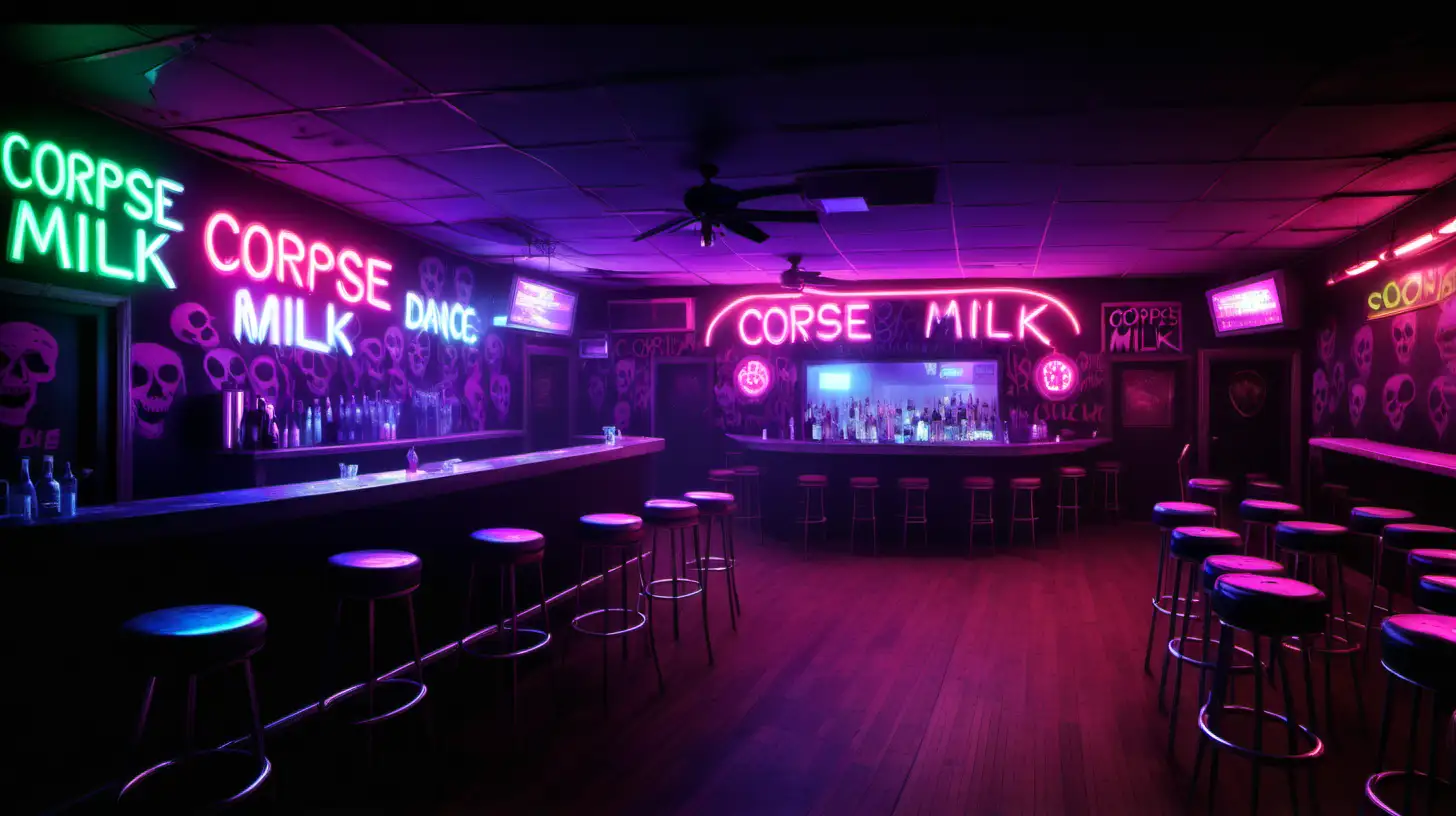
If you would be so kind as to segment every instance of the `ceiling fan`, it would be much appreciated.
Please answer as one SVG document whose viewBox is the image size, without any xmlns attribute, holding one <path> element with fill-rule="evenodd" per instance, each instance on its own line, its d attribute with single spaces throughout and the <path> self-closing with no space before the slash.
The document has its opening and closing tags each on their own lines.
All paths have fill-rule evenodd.
<svg viewBox="0 0 1456 816">
<path fill-rule="evenodd" d="M 688 189 L 684 194 L 683 203 L 689 214 L 672 218 L 635 237 L 633 241 L 639 241 L 667 232 L 677 230 L 695 223 L 699 225 L 703 246 L 711 246 L 714 239 L 714 227 L 721 227 L 757 243 L 764 243 L 770 236 L 754 222 L 801 223 L 817 223 L 818 217 L 814 211 L 798 210 L 787 211 L 739 209 L 739 204 L 746 201 L 780 195 L 799 194 L 801 190 L 798 184 L 774 185 L 737 190 L 712 182 L 719 171 L 716 166 L 706 163 L 699 167 L 705 183 Z"/>
<path fill-rule="evenodd" d="M 785 256 L 785 260 L 790 263 L 790 267 L 780 274 L 780 284 L 783 288 L 793 291 L 802 291 L 806 285 L 818 285 L 839 283 L 836 279 L 826 277 L 820 272 L 801 269 L 802 255 L 794 254 Z"/>
</svg>

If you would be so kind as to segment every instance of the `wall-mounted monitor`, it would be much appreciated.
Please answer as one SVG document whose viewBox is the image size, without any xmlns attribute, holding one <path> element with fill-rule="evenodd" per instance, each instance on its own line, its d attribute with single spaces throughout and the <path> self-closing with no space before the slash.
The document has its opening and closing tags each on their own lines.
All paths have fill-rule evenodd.
<svg viewBox="0 0 1456 816">
<path fill-rule="evenodd" d="M 573 332 L 577 301 L 577 295 L 564 289 L 532 279 L 516 276 L 513 280 L 506 327 L 570 337 Z"/>
<path fill-rule="evenodd" d="M 1215 335 L 1219 337 L 1296 328 L 1293 321 L 1295 316 L 1286 293 L 1283 270 L 1275 270 L 1234 283 L 1208 290 L 1206 296 Z"/>
</svg>

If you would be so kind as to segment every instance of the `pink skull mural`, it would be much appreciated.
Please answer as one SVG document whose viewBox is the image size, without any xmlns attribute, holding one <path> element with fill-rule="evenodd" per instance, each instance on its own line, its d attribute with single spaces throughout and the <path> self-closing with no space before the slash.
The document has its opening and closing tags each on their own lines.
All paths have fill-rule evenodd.
<svg viewBox="0 0 1456 816">
<path fill-rule="evenodd" d="M 482 385 L 482 372 L 477 368 L 472 370 L 463 387 L 463 396 L 464 404 L 469 415 L 472 429 L 480 430 L 485 427 L 485 412 L 487 401 L 487 396 Z"/>
<path fill-rule="evenodd" d="M 1312 421 L 1315 426 L 1319 425 L 1327 410 L 1330 398 L 1328 378 L 1323 369 L 1316 369 L 1312 376 L 1312 397 L 1311 401 Z"/>
<path fill-rule="evenodd" d="M 486 335 L 483 341 L 483 360 L 488 370 L 493 373 L 498 373 L 502 370 L 505 353 L 503 341 L 499 335 L 492 333 Z"/>
<path fill-rule="evenodd" d="M 508 378 L 501 374 L 492 374 L 489 382 L 491 403 L 495 410 L 497 423 L 504 423 L 509 412 L 511 400 L 511 384 Z"/>
<path fill-rule="evenodd" d="M 1442 375 L 1435 377 L 1428 387 L 1427 396 L 1427 403 L 1428 415 L 1437 434 L 1437 439 L 1443 439 L 1450 420 L 1452 399 L 1456 397 L 1456 379 Z"/>
<path fill-rule="evenodd" d="M 260 354 L 252 359 L 249 364 L 249 381 L 254 395 L 264 397 L 271 403 L 276 405 L 280 399 L 286 399 L 290 396 L 287 379 L 288 375 L 286 367 L 279 365 L 275 357 L 270 354 Z"/>
<path fill-rule="evenodd" d="M 1390 377 L 1385 384 L 1383 394 L 1383 400 L 1384 412 L 1393 430 L 1398 431 L 1403 427 L 1408 408 L 1414 400 L 1416 392 L 1414 381 L 1410 375 L 1401 373 Z"/>
<path fill-rule="evenodd" d="M 637 377 L 637 361 L 632 358 L 617 359 L 615 367 L 616 393 L 618 400 L 629 399 Z"/>
<path fill-rule="evenodd" d="M 377 338 L 365 338 L 359 345 L 355 358 L 362 362 L 361 383 L 367 387 L 376 387 L 383 382 L 385 367 L 385 348 L 382 342 Z M 362 378 L 367 376 L 367 381 Z"/>
<path fill-rule="evenodd" d="M 186 391 L 181 357 L 174 351 L 158 344 L 143 342 L 132 346 L 132 380 L 130 389 L 137 433 L 144 438 L 157 439 L 163 435 L 166 417 L 179 390 Z"/>
<path fill-rule="evenodd" d="M 409 342 L 407 350 L 407 356 L 410 373 L 418 380 L 423 377 L 432 354 L 432 339 L 430 335 L 424 332 L 419 332 Z"/>
<path fill-rule="evenodd" d="M 1397 314 L 1390 322 L 1392 340 L 1398 363 L 1404 367 L 1410 364 L 1416 340 L 1417 324 L 1417 316 L 1413 313 Z"/>
<path fill-rule="evenodd" d="M 1354 336 L 1351 349 L 1351 358 L 1356 370 L 1356 380 L 1365 381 L 1370 377 L 1373 359 L 1373 331 L 1370 325 L 1364 325 L 1359 328 Z"/>
<path fill-rule="evenodd" d="M 203 362 L 204 371 L 214 389 L 218 391 L 247 389 L 249 382 L 247 364 L 238 352 L 227 348 L 217 348 L 207 352 Z"/>
<path fill-rule="evenodd" d="M 218 347 L 220 337 L 213 325 L 213 317 L 202 305 L 192 302 L 183 302 L 173 309 L 170 319 L 171 330 L 176 338 L 183 343 L 209 349 Z"/>
<path fill-rule="evenodd" d="M 614 405 L 613 412 L 613 424 L 623 433 L 627 433 L 630 428 L 632 413 L 631 404 L 625 400 L 620 400 Z"/>
<path fill-rule="evenodd" d="M 295 363 L 303 377 L 306 387 L 316 397 L 326 397 L 329 393 L 329 388 L 338 364 L 332 356 L 300 348 L 295 350 Z"/>
<path fill-rule="evenodd" d="M 409 397 L 409 386 L 408 381 L 403 370 L 397 367 L 392 367 L 387 371 L 389 393 L 392 398 L 399 399 L 403 399 Z"/>
<path fill-rule="evenodd" d="M 1348 411 L 1352 428 L 1358 428 L 1367 402 L 1367 390 L 1365 384 L 1355 383 L 1350 386 L 1348 405 Z"/>
<path fill-rule="evenodd" d="M 442 296 L 446 274 L 445 264 L 438 258 L 433 256 L 429 256 L 421 259 L 418 267 L 420 284 L 420 288 L 425 297 L 438 300 Z"/>
<path fill-rule="evenodd" d="M 604 404 L 605 396 L 605 389 L 602 377 L 596 374 L 591 374 L 588 380 L 587 389 L 588 403 L 594 416 L 599 415 Z"/>
<path fill-rule="evenodd" d="M 405 348 L 405 341 L 403 331 L 397 326 L 391 326 L 386 329 L 383 339 L 383 344 L 393 366 L 398 366 L 403 359 Z"/>
<path fill-rule="evenodd" d="M 0 414 L 0 425 L 22 427 L 35 404 L 39 386 L 52 381 L 56 375 L 56 366 L 59 350 L 54 337 L 46 330 L 31 323 L 12 322 L 0 325 Z"/>
<path fill-rule="evenodd" d="M 453 386 L 458 379 L 460 374 L 459 361 L 460 357 L 459 347 L 453 344 L 442 342 L 439 347 L 439 353 L 441 382 Z"/>
<path fill-rule="evenodd" d="M 1337 329 L 1332 325 L 1320 330 L 1318 337 L 1318 351 L 1321 361 L 1327 365 L 1332 363 L 1336 353 Z"/>
<path fill-rule="evenodd" d="M 473 271 L 469 267 L 461 266 L 454 270 L 454 287 L 456 301 L 462 304 L 469 305 L 472 300 L 475 279 Z"/>
<path fill-rule="evenodd" d="M 1456 296 L 1442 302 L 1440 315 L 1436 327 L 1434 339 L 1440 358 L 1450 374 L 1456 375 Z"/>
</svg>

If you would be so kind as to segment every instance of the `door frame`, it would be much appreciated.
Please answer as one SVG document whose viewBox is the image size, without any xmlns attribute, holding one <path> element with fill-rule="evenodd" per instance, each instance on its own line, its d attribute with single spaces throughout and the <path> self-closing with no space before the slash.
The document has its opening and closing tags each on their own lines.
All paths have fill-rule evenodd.
<svg viewBox="0 0 1456 816">
<path fill-rule="evenodd" d="M 1211 366 L 1215 362 L 1246 360 L 1285 362 L 1288 367 L 1288 427 L 1289 441 L 1288 460 L 1289 486 L 1288 495 L 1302 496 L 1302 470 L 1299 452 L 1301 447 L 1302 393 L 1301 351 L 1296 348 L 1270 348 L 1246 347 L 1203 350 L 1198 351 L 1198 391 L 1199 395 L 1196 444 L 1198 468 L 1202 472 L 1208 459 L 1210 447 Z"/>
<path fill-rule="evenodd" d="M 132 495 L 134 413 L 132 409 L 130 390 L 131 368 L 131 304 L 129 296 L 107 294 L 12 279 L 0 279 L 0 293 L 4 293 L 101 307 L 112 311 L 113 321 L 111 341 L 114 351 L 111 362 L 114 379 L 112 390 L 114 435 L 110 445 L 113 456 L 113 485 L 116 502 L 130 501 Z"/>
<path fill-rule="evenodd" d="M 650 413 L 649 432 L 655 437 L 657 433 L 657 418 L 658 408 L 656 396 L 656 388 L 658 381 L 659 368 L 663 365 L 687 365 L 691 364 L 707 366 L 711 384 L 716 372 L 716 359 L 712 357 L 698 356 L 681 356 L 677 357 L 653 357 L 651 361 L 651 389 L 652 405 Z"/>
<path fill-rule="evenodd" d="M 524 399 L 522 415 L 522 432 L 524 436 L 524 446 L 529 449 L 533 446 L 531 397 L 532 379 L 531 360 L 533 356 L 551 356 L 566 358 L 567 439 L 570 440 L 576 427 L 576 354 L 571 348 L 552 345 L 539 345 L 528 343 L 524 347 L 523 379 Z"/>
</svg>

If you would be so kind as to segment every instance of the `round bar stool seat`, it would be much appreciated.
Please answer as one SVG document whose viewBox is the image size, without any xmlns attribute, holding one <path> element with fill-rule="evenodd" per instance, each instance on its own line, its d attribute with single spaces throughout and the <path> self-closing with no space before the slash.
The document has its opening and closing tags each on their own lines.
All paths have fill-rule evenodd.
<svg viewBox="0 0 1456 816">
<path fill-rule="evenodd" d="M 1203 586 L 1206 591 L 1211 591 L 1218 578 L 1228 574 L 1248 574 L 1272 576 L 1283 576 L 1286 571 L 1284 565 L 1272 560 L 1245 555 L 1227 554 L 1225 555 L 1210 555 L 1204 559 L 1202 571 L 1203 579 Z"/>
<path fill-rule="evenodd" d="M 962 478 L 962 488 L 968 490 L 987 490 L 994 489 L 995 483 L 994 477 L 982 476 L 967 476 Z"/>
<path fill-rule="evenodd" d="M 709 481 L 718 482 L 732 482 L 736 476 L 736 469 L 730 468 L 717 468 L 708 470 L 708 477 Z"/>
<path fill-rule="evenodd" d="M 1437 763 L 1443 715 L 1447 713 L 1442 698 L 1456 691 L 1456 617 L 1439 614 L 1398 614 L 1386 619 L 1381 626 L 1382 664 L 1389 674 L 1382 725 L 1377 747 L 1376 769 L 1386 768 L 1385 755 L 1390 735 L 1397 679 L 1413 689 L 1407 761 L 1403 770 L 1379 770 L 1365 781 L 1366 798 L 1386 814 L 1414 814 L 1414 795 L 1418 788 L 1425 791 L 1425 813 L 1437 813 L 1436 800 L 1438 792 L 1449 796 L 1453 782 L 1442 778 Z M 1428 765 L 1425 771 L 1416 770 L 1416 736 L 1422 711 L 1421 701 L 1425 692 L 1433 692 L 1432 721 L 1429 727 Z M 1406 776 L 1404 802 L 1398 810 L 1384 800 L 1378 789 L 1385 780 Z M 1449 812 L 1449 807 L 1438 812 Z"/>
<path fill-rule="evenodd" d="M 904 489 L 928 489 L 930 485 L 930 479 L 923 477 L 900 477 L 897 481 L 897 487 Z"/>
<path fill-rule="evenodd" d="M 876 488 L 880 485 L 877 477 L 851 477 L 849 483 L 852 488 Z"/>
<path fill-rule="evenodd" d="M 758 466 L 748 465 L 741 465 L 733 468 L 733 474 L 740 476 L 757 476 L 762 472 Z"/>
<path fill-rule="evenodd" d="M 1277 524 L 1275 528 L 1275 542 L 1277 548 L 1302 553 L 1336 553 L 1348 535 L 1349 530 L 1341 525 L 1309 521 L 1285 521 Z"/>
<path fill-rule="evenodd" d="M 714 491 L 691 491 L 684 494 L 684 499 L 698 507 L 700 514 L 707 515 L 716 515 L 734 512 L 736 508 L 736 500 L 732 494 Z"/>
<path fill-rule="evenodd" d="M 328 558 L 331 581 L 339 595 L 359 599 L 383 599 L 410 592 L 419 587 L 422 575 L 422 561 L 416 554 L 395 550 L 361 550 L 339 553 Z"/>
<path fill-rule="evenodd" d="M 1386 525 L 1382 532 L 1385 546 L 1392 549 L 1407 551 L 1422 549 L 1449 550 L 1456 549 L 1456 528 L 1425 524 L 1400 522 Z"/>
<path fill-rule="evenodd" d="M 1387 525 L 1412 521 L 1416 514 L 1406 510 L 1394 508 L 1371 506 L 1357 506 L 1350 509 L 1349 530 L 1366 535 L 1379 536 Z"/>
<path fill-rule="evenodd" d="M 474 549 L 476 555 L 500 564 L 528 563 L 539 559 L 544 553 L 546 540 L 543 534 L 532 530 L 519 528 L 487 528 L 473 532 L 470 537 L 477 545 Z"/>
<path fill-rule="evenodd" d="M 579 518 L 577 531 L 579 536 L 592 544 L 599 546 L 626 546 L 640 541 L 643 536 L 643 520 L 639 516 L 617 513 L 587 514 Z"/>
<path fill-rule="evenodd" d="M 122 624 L 122 636 L 127 641 L 128 656 L 151 674 L 194 674 L 249 658 L 264 646 L 268 622 L 261 612 L 245 606 L 227 605 L 191 605 L 158 610 L 141 614 Z"/>
<path fill-rule="evenodd" d="M 1096 462 L 1094 466 L 1097 471 L 1110 472 L 1121 472 L 1121 462 L 1113 460 L 1104 460 Z"/>
<path fill-rule="evenodd" d="M 1182 526 L 1198 526 L 1215 527 L 1216 508 L 1206 504 L 1190 502 L 1173 501 L 1156 503 L 1153 509 L 1153 522 L 1159 527 L 1170 530 Z"/>
<path fill-rule="evenodd" d="M 1017 477 L 1010 480 L 1010 486 L 1014 489 L 1040 489 L 1042 480 L 1038 477 Z"/>
<path fill-rule="evenodd" d="M 1290 503 L 1281 501 L 1264 499 L 1247 499 L 1240 503 L 1240 514 L 1243 519 L 1268 524 L 1278 524 L 1282 522 L 1297 520 L 1304 512 L 1300 506 Z"/>
<path fill-rule="evenodd" d="M 1430 574 L 1451 576 L 1456 574 L 1456 550 L 1444 549 L 1423 549 L 1410 550 L 1408 557 L 1408 561 L 1413 581 Z"/>
<path fill-rule="evenodd" d="M 1276 482 L 1264 480 L 1255 480 L 1247 483 L 1246 493 L 1250 498 L 1280 500 L 1285 492 L 1284 486 Z"/>
<path fill-rule="evenodd" d="M 698 506 L 691 501 L 676 499 L 668 499 L 659 498 L 646 501 L 643 506 L 642 517 L 645 521 L 658 525 L 688 522 L 696 522 L 699 515 Z"/>
<path fill-rule="evenodd" d="M 1235 573 L 1222 576 L 1215 582 L 1211 601 L 1214 610 L 1221 620 L 1234 627 L 1264 635 L 1291 637 L 1319 632 L 1324 628 L 1324 619 L 1331 609 L 1328 597 L 1315 586 L 1286 577 L 1245 573 Z"/>
<path fill-rule="evenodd" d="M 1228 480 L 1219 478 L 1199 477 L 1195 477 L 1188 480 L 1188 487 L 1195 490 L 1201 490 L 1207 492 L 1227 492 L 1232 490 L 1232 483 Z"/>
<path fill-rule="evenodd" d="M 1084 477 L 1088 474 L 1085 468 L 1077 466 L 1065 466 L 1057 468 L 1059 476 L 1074 477 Z"/>
<path fill-rule="evenodd" d="M 812 474 L 801 474 L 797 479 L 798 486 L 812 486 L 819 487 L 826 486 L 828 482 L 828 478 L 824 475 Z"/>
<path fill-rule="evenodd" d="M 1421 578 L 1417 585 L 1415 595 L 1417 607 L 1441 615 L 1456 615 L 1456 576 L 1446 575 L 1426 575 Z"/>
<path fill-rule="evenodd" d="M 1171 533 L 1171 552 L 1174 557 L 1187 561 L 1200 562 L 1211 556 L 1220 555 L 1236 555 L 1242 546 L 1241 538 L 1236 531 L 1204 526 L 1185 526 L 1176 528 Z"/>
</svg>

